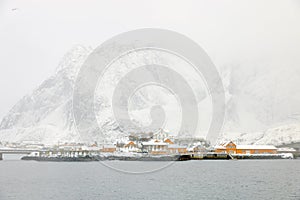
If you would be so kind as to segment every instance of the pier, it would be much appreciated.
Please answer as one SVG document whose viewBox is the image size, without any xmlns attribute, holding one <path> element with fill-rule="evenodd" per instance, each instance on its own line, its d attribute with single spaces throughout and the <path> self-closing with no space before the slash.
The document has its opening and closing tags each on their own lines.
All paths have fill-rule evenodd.
<svg viewBox="0 0 300 200">
<path fill-rule="evenodd" d="M 193 153 L 180 155 L 179 160 L 179 161 L 194 160 L 226 160 L 235 159 L 232 156 L 226 153 L 220 153 L 208 152 L 206 153 Z"/>
</svg>

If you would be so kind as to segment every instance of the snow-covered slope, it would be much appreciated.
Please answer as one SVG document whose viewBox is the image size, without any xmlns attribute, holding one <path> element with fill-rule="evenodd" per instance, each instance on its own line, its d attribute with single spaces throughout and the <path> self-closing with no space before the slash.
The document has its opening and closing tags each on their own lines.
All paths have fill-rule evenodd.
<svg viewBox="0 0 300 200">
<path fill-rule="evenodd" d="M 269 144 L 276 145 L 289 144 L 293 142 L 300 142 L 300 124 L 288 124 L 290 125 L 285 125 L 274 128 L 271 128 L 263 132 L 240 133 L 236 132 L 227 132 L 220 138 L 219 142 L 222 142 L 231 140 L 237 143 L 238 144 Z"/>
<path fill-rule="evenodd" d="M 297 91 L 300 91 L 300 70 L 299 66 L 292 66 L 280 63 L 271 64 L 262 62 L 253 62 L 237 66 L 233 66 L 220 68 L 223 73 L 223 78 L 226 89 L 228 100 L 226 107 L 226 114 L 227 118 L 225 127 L 226 131 L 243 132 L 260 132 L 271 128 L 287 124 L 300 123 L 300 93 Z"/>
<path fill-rule="evenodd" d="M 136 58 L 134 65 L 130 56 L 131 65 L 128 65 L 126 60 L 121 59 L 112 65 L 99 82 L 100 85 L 95 92 L 96 95 L 95 110 L 91 111 L 96 113 L 98 124 L 88 126 L 84 134 L 78 132 L 75 125 L 73 111 L 73 106 L 72 102 L 74 85 L 78 71 L 89 54 L 92 50 L 81 46 L 77 46 L 70 51 L 63 59 L 55 74 L 44 82 L 35 90 L 20 100 L 3 119 L 0 125 L 0 141 L 15 141 L 30 140 L 39 141 L 47 144 L 67 141 L 70 142 L 89 141 L 112 142 L 116 139 L 124 137 L 124 133 L 117 124 L 113 117 L 111 101 L 112 92 L 117 83 L 125 73 L 137 66 L 144 64 L 144 55 L 139 53 L 132 56 Z M 143 89 L 133 95 L 130 105 L 132 120 L 139 124 L 145 125 L 151 121 L 149 112 L 149 108 L 157 104 L 164 106 L 167 113 L 173 123 L 166 122 L 167 126 L 178 128 L 174 125 L 181 123 L 176 119 L 172 119 L 175 111 L 180 115 L 178 110 L 171 109 L 176 107 L 176 100 L 173 95 L 167 94 L 169 92 L 160 88 L 154 88 L 150 86 Z M 207 98 L 207 94 L 203 93 L 199 82 L 195 82 L 197 92 L 196 93 L 200 100 Z M 148 54 L 148 60 L 156 61 L 157 57 L 154 52 Z M 77 128 L 80 123 L 85 124 L 86 120 L 76 122 Z M 99 126 L 101 130 L 100 134 L 95 126 Z M 182 70 L 177 61 L 177 68 Z M 191 76 L 190 82 L 193 82 L 193 76 Z M 182 73 L 187 73 L 183 70 Z"/>
<path fill-rule="evenodd" d="M 256 67 L 245 65 L 238 67 L 222 67 L 220 71 L 226 92 L 226 117 L 224 125 L 224 134 L 220 140 L 237 140 L 242 144 L 271 144 L 275 145 L 300 141 L 300 105 L 300 95 L 295 94 L 299 89 L 299 68 L 280 67 L 274 68 L 258 63 Z M 86 140 L 76 132 L 72 110 L 72 99 L 74 83 L 78 71 L 92 49 L 81 46 L 77 46 L 67 53 L 53 76 L 46 80 L 35 90 L 21 99 L 3 119 L 0 125 L 0 141 L 11 141 L 34 140 L 46 143 L 55 143 L 59 141 L 81 141 Z M 149 117 L 148 108 L 156 104 L 164 106 L 167 112 L 167 118 L 172 120 L 166 122 L 167 129 L 174 131 L 180 120 L 174 118 L 180 111 L 175 109 L 177 102 L 174 96 L 168 94 L 163 90 L 158 91 L 150 87 L 140 91 L 134 96 L 130 105 L 132 110 L 131 116 L 136 123 L 146 124 L 152 122 Z M 116 138 L 124 136 L 115 121 L 111 118 L 112 114 L 109 107 L 111 103 L 108 97 L 112 95 L 112 89 L 117 81 L 128 68 L 127 64 L 117 63 L 116 70 L 111 69 L 110 74 L 102 79 L 104 86 L 96 88 L 103 93 L 96 100 L 95 107 L 101 111 L 101 118 L 98 122 L 104 135 L 93 133 L 90 139 L 94 141 L 112 141 Z M 209 122 L 210 102 L 209 96 L 196 81 L 197 77 L 189 76 L 191 84 L 195 86 L 195 91 L 202 103 L 199 107 L 201 111 L 200 124 L 205 128 Z M 118 71 L 120 65 L 125 65 L 124 70 Z M 199 132 L 206 132 L 200 128 Z M 182 70 L 182 74 L 187 73 Z"/>
<path fill-rule="evenodd" d="M 3 119 L 0 125 L 0 140 L 18 141 L 25 140 L 36 140 L 48 143 L 56 142 L 59 140 L 63 141 L 66 140 L 75 141 L 79 139 L 74 130 L 74 125 L 72 113 L 72 106 L 71 101 L 74 82 L 77 72 L 91 50 L 82 46 L 75 46 L 70 52 L 65 55 L 56 72 L 54 75 L 45 81 L 36 89 L 32 93 L 25 96 L 17 103 Z"/>
</svg>

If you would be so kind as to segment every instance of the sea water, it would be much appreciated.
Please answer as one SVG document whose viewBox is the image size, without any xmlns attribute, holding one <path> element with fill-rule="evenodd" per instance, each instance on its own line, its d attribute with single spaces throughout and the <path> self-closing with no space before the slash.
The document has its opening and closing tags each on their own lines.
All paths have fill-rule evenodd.
<svg viewBox="0 0 300 200">
<path fill-rule="evenodd" d="M 241 160 L 235 161 L 227 160 L 197 161 L 167 162 L 116 161 L 94 162 L 44 162 L 13 160 L 6 160 L 0 161 L 0 200 L 8 200 L 12 199 L 23 200 L 43 200 L 52 199 L 56 200 L 117 199 L 129 199 L 133 200 L 148 199 L 187 199 L 228 200 L 240 199 L 247 200 L 257 199 L 276 200 L 291 199 L 300 200 L 300 160 L 296 159 L 294 160 Z"/>
</svg>

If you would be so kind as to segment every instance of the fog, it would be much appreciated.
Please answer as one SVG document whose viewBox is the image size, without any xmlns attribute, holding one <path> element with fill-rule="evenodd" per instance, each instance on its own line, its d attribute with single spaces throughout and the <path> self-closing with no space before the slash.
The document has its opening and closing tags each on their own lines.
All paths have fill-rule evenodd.
<svg viewBox="0 0 300 200">
<path fill-rule="evenodd" d="M 245 77 L 249 74 L 253 76 L 254 72 L 262 73 L 274 70 L 276 74 L 284 70 L 284 76 L 279 80 L 285 85 L 276 89 L 280 95 L 289 87 L 287 91 L 294 91 L 294 97 L 299 90 L 300 80 L 293 78 L 292 84 L 288 84 L 290 75 L 296 78 L 299 74 L 300 60 L 299 54 L 300 50 L 300 5 L 299 1 L 221 1 L 188 1 L 184 2 L 171 0 L 165 1 L 120 1 L 115 0 L 109 1 L 55 1 L 51 0 L 45 1 L 1 0 L 0 5 L 0 90 L 1 94 L 0 111 L 0 120 L 20 98 L 31 91 L 54 72 L 64 54 L 77 43 L 94 48 L 110 37 L 129 30 L 148 27 L 170 29 L 186 35 L 202 46 L 222 73 L 226 67 L 235 67 L 239 73 Z M 278 74 L 266 78 L 270 83 L 277 82 Z M 291 110 L 299 110 L 299 105 L 291 102 Z"/>
</svg>

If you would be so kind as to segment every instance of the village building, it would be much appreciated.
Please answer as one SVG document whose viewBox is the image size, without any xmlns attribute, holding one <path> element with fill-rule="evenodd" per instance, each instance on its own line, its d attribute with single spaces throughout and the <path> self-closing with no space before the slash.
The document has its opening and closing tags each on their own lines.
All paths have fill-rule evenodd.
<svg viewBox="0 0 300 200">
<path fill-rule="evenodd" d="M 224 143 L 214 147 L 216 153 L 220 153 L 237 154 L 275 154 L 277 153 L 277 149 L 275 146 L 271 145 L 236 145 L 234 142 L 230 141 L 231 142 Z"/>
<path fill-rule="evenodd" d="M 58 144 L 58 149 L 60 150 L 71 151 L 82 150 L 82 149 L 84 145 L 85 144 L 79 143 L 66 143 L 62 144 Z"/>
<path fill-rule="evenodd" d="M 125 145 L 124 146 L 121 150 L 123 151 L 121 152 L 138 152 L 139 148 L 138 148 L 137 144 L 136 144 L 132 141 L 131 141 Z"/>
<path fill-rule="evenodd" d="M 174 144 L 174 142 L 172 141 L 168 138 L 164 140 L 164 142 L 170 144 Z"/>
<path fill-rule="evenodd" d="M 293 153 L 293 154 L 297 152 L 298 151 L 294 148 L 288 147 L 282 147 L 277 149 L 278 153 Z"/>
<path fill-rule="evenodd" d="M 207 149 L 203 146 L 199 144 L 198 145 L 194 145 L 188 148 L 187 150 L 188 152 L 197 153 L 206 153 L 207 151 Z"/>
<path fill-rule="evenodd" d="M 29 155 L 29 156 L 38 157 L 41 155 L 39 151 L 34 151 L 36 152 L 31 152 Z"/>
<path fill-rule="evenodd" d="M 169 138 L 169 134 L 168 132 L 163 130 L 164 129 L 160 129 L 155 133 L 153 135 L 153 140 L 165 141 L 165 140 Z"/>
<path fill-rule="evenodd" d="M 174 144 L 169 144 L 168 147 L 168 153 L 171 154 L 183 154 L 187 153 L 187 146 L 180 145 Z"/>
<path fill-rule="evenodd" d="M 27 141 L 22 141 L 21 145 L 20 146 L 20 147 L 32 149 L 42 149 L 44 146 L 45 145 L 37 141 L 29 141 L 25 140 Z"/>
<path fill-rule="evenodd" d="M 157 140 L 152 140 L 148 142 L 143 142 L 141 143 L 142 147 L 142 151 L 144 152 L 147 152 L 151 154 L 167 154 L 168 152 L 168 143 L 161 142 Z"/>
<path fill-rule="evenodd" d="M 98 147 L 98 144 L 96 142 L 92 144 L 91 143 L 90 147 Z"/>
<path fill-rule="evenodd" d="M 105 153 L 112 153 L 116 152 L 116 146 L 114 145 L 103 145 L 101 149 L 100 148 L 100 152 Z"/>
</svg>

